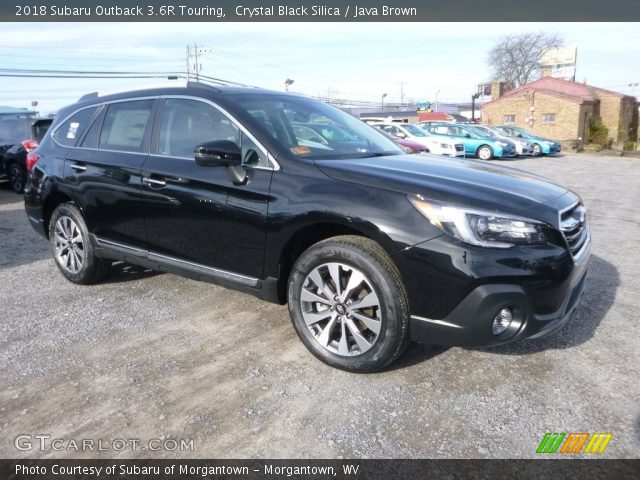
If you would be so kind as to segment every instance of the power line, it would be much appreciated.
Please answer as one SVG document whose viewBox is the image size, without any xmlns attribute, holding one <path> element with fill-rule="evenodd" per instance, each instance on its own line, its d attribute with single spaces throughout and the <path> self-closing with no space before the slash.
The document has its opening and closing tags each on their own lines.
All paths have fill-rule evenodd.
<svg viewBox="0 0 640 480">
<path fill-rule="evenodd" d="M 39 73 L 48 74 L 75 74 L 79 75 L 88 74 L 88 75 L 93 74 L 103 75 L 107 74 L 120 75 L 130 75 L 151 74 L 158 75 L 156 74 L 166 75 L 181 74 L 184 72 L 155 72 L 133 71 L 100 71 L 78 70 L 64 70 L 42 69 L 24 69 L 0 68 L 0 72 L 5 73 L 24 73 L 35 74 Z"/>
</svg>

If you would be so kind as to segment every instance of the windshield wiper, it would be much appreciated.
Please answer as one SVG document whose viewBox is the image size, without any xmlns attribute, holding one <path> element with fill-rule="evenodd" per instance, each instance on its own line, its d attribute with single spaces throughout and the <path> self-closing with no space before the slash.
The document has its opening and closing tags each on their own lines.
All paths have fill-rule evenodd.
<svg viewBox="0 0 640 480">
<path fill-rule="evenodd" d="M 370 152 L 366 153 L 361 156 L 357 157 L 358 158 L 369 158 L 387 156 L 401 155 L 403 153 L 392 151 L 387 151 L 385 152 Z"/>
</svg>

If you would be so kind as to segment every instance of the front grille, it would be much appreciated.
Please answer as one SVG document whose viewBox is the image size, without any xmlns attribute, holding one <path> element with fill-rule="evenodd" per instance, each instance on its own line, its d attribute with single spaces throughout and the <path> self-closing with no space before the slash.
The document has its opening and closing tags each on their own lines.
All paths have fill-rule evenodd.
<svg viewBox="0 0 640 480">
<path fill-rule="evenodd" d="M 560 213 L 560 228 L 562 233 L 573 256 L 577 256 L 586 244 L 588 239 L 589 233 L 586 217 L 586 209 L 581 203 L 576 205 Z"/>
<path fill-rule="evenodd" d="M 456 151 L 463 151 L 464 147 L 462 144 L 456 144 L 455 147 Z"/>
</svg>

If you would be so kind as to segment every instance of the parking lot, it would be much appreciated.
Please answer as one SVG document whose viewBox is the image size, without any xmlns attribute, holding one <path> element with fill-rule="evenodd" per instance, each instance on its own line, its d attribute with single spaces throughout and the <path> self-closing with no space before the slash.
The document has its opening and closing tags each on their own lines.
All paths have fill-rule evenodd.
<svg viewBox="0 0 640 480">
<path fill-rule="evenodd" d="M 592 257 L 586 293 L 570 324 L 551 337 L 490 349 L 467 349 L 414 345 L 386 372 L 359 376 L 329 368 L 307 352 L 293 331 L 286 308 L 212 285 L 117 264 L 106 283 L 82 288 L 65 281 L 55 267 L 46 241 L 33 232 L 26 219 L 21 197 L 0 185 L 0 346 L 0 457 L 216 457 L 326 458 L 331 457 L 449 458 L 532 457 L 545 432 L 613 432 L 605 457 L 640 457 L 640 213 L 640 159 L 566 154 L 558 157 L 495 162 L 539 173 L 580 192 L 589 211 L 593 240 Z M 193 450 L 56 451 L 17 450 L 13 440 L 20 435 L 46 434 L 67 440 L 103 439 L 108 443 L 115 439 L 182 439 L 193 440 Z"/>
</svg>

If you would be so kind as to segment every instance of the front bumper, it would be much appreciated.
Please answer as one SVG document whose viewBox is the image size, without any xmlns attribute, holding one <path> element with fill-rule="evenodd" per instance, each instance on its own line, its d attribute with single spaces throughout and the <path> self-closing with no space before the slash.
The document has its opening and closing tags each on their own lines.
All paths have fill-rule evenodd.
<svg viewBox="0 0 640 480">
<path fill-rule="evenodd" d="M 550 245 L 542 249 L 491 251 L 475 251 L 469 246 L 457 245 L 444 236 L 407 250 L 394 258 L 405 280 L 411 304 L 411 339 L 420 343 L 454 346 L 492 346 L 528 338 L 542 337 L 562 327 L 567 322 L 578 305 L 586 284 L 586 275 L 590 254 L 590 238 L 577 257 L 573 258 L 564 247 Z M 502 308 L 511 308 L 514 320 L 506 331 L 497 336 L 492 333 L 493 319 Z"/>
<path fill-rule="evenodd" d="M 507 147 L 502 147 L 501 154 L 501 158 L 508 158 L 517 156 L 517 151 L 515 147 L 509 146 Z"/>
<path fill-rule="evenodd" d="M 517 147 L 516 152 L 517 150 L 518 155 L 526 155 L 530 156 L 534 154 L 534 152 L 533 145 L 529 144 L 525 145 L 519 144 Z"/>
<path fill-rule="evenodd" d="M 586 285 L 586 270 L 579 281 L 573 288 L 562 308 L 552 314 L 544 315 L 536 315 L 523 288 L 517 285 L 506 285 L 500 284 L 480 286 L 470 293 L 448 316 L 441 320 L 434 320 L 411 315 L 411 337 L 413 341 L 456 346 L 492 346 L 529 338 L 538 338 L 548 335 L 565 325 L 578 305 Z M 513 310 L 513 322 L 506 331 L 496 336 L 491 333 L 492 322 L 495 315 L 505 306 Z"/>
</svg>

